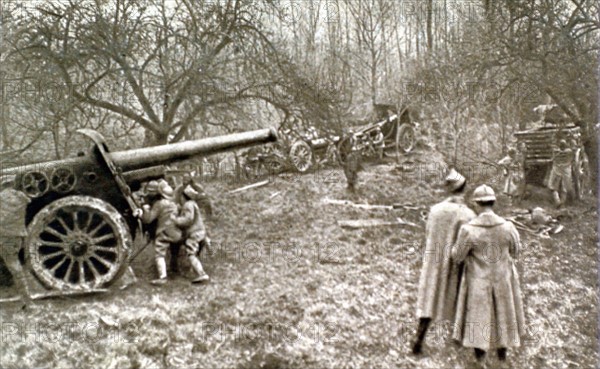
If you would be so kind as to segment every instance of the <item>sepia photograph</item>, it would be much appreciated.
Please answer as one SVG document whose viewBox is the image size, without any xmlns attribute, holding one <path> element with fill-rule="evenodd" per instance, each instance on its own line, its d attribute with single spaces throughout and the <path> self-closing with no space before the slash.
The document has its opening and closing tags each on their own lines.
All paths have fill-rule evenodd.
<svg viewBox="0 0 600 369">
<path fill-rule="evenodd" d="M 600 132 L 600 2 L 596 0 L 0 0 L 0 368 L 113 369 L 323 369 L 372 368 L 459 369 L 600 368 L 599 337 L 598 140 Z"/>
</svg>

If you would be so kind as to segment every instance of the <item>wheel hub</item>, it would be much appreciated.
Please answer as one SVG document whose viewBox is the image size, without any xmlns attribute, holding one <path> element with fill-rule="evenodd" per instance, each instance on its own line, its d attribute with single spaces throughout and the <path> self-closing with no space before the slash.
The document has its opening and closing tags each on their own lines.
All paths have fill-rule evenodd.
<svg viewBox="0 0 600 369">
<path fill-rule="evenodd" d="M 81 240 L 77 240 L 71 243 L 69 248 L 72 255 L 76 257 L 80 257 L 84 256 L 87 252 L 88 248 L 88 244 Z"/>
</svg>

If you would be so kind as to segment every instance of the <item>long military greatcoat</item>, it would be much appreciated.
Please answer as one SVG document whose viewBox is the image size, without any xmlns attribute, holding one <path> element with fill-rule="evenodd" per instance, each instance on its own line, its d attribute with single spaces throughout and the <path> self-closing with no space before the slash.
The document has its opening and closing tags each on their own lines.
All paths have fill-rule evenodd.
<svg viewBox="0 0 600 369">
<path fill-rule="evenodd" d="M 517 258 L 520 245 L 519 235 L 514 225 L 490 211 L 481 214 L 460 229 L 457 241 L 452 250 L 452 256 L 457 262 L 464 261 L 464 269 L 458 296 L 453 338 L 461 342 L 463 346 L 487 350 L 499 348 L 518 347 L 524 328 L 524 314 L 518 274 L 513 261 Z"/>
<path fill-rule="evenodd" d="M 431 207 L 426 226 L 426 244 L 422 254 L 423 261 L 419 283 L 417 303 L 417 317 L 422 318 L 431 318 L 435 320 L 452 320 L 454 316 L 454 311 L 459 279 L 459 271 L 456 265 L 450 260 L 452 246 L 456 239 L 460 226 L 474 218 L 476 214 L 466 205 L 462 196 L 453 196 Z"/>
</svg>

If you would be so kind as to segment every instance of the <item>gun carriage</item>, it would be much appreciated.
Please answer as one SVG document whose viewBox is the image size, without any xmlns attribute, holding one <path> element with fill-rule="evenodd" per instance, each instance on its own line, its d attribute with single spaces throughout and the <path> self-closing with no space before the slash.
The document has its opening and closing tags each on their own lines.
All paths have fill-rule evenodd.
<svg viewBox="0 0 600 369">
<path fill-rule="evenodd" d="M 309 127 L 304 131 L 291 131 L 281 136 L 289 136 L 289 143 L 288 156 L 292 167 L 297 171 L 302 173 L 307 171 L 314 166 L 319 166 L 336 162 L 337 158 L 337 146 L 341 137 L 329 132 L 324 135 L 319 133 L 314 127 Z"/>
<path fill-rule="evenodd" d="M 3 183 L 8 183 L 32 198 L 26 212 L 28 235 L 24 247 L 25 260 L 36 277 L 48 288 L 66 291 L 88 291 L 108 285 L 116 280 L 136 254 L 133 245 L 133 235 L 140 234 L 141 223 L 131 213 L 140 206 L 132 196 L 132 190 L 138 189 L 141 182 L 162 177 L 164 173 L 164 165 L 188 159 L 198 155 L 209 155 L 276 141 L 277 133 L 271 128 L 166 145 L 123 151 L 111 152 L 100 134 L 92 130 L 78 130 L 95 143 L 87 153 L 78 157 L 21 166 L 2 170 L 1 177 Z"/>
<path fill-rule="evenodd" d="M 247 176 L 255 177 L 259 176 L 265 172 L 269 174 L 277 174 L 287 170 L 291 170 L 303 173 L 308 171 L 314 166 L 337 163 L 337 147 L 340 137 L 330 133 L 323 135 L 318 132 L 314 127 L 309 127 L 305 129 L 289 128 L 280 127 L 278 134 L 280 139 L 276 144 L 260 147 L 252 148 L 244 154 L 244 168 Z"/>
<path fill-rule="evenodd" d="M 352 151 L 359 151 L 364 156 L 371 157 L 375 156 L 381 159 L 386 152 L 389 155 L 390 148 L 393 152 L 392 155 L 399 159 L 401 155 L 411 152 L 415 146 L 416 140 L 415 124 L 411 116 L 411 112 L 407 105 L 400 110 L 393 105 L 375 104 L 375 118 L 378 122 L 351 128 L 349 132 L 345 134 L 338 144 L 338 150 L 340 163 L 344 165 L 347 155 Z"/>
</svg>

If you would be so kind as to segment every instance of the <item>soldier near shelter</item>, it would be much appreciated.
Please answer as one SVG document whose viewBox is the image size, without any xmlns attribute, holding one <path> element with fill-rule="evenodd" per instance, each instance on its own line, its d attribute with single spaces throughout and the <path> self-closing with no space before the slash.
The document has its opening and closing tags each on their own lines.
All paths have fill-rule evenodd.
<svg viewBox="0 0 600 369">
<path fill-rule="evenodd" d="M 575 155 L 572 149 L 570 149 L 566 140 L 559 140 L 558 149 L 553 153 L 552 166 L 547 184 L 549 189 L 553 191 L 553 199 L 557 207 L 564 205 L 569 194 L 573 192 L 573 185 L 572 166 Z"/>
<path fill-rule="evenodd" d="M 524 328 L 524 314 L 519 280 L 514 261 L 518 256 L 520 245 L 519 235 L 514 225 L 492 212 L 496 198 L 493 189 L 485 184 L 475 190 L 473 196 L 479 216 L 461 227 L 457 241 L 452 249 L 452 257 L 455 262 L 464 262 L 464 272 L 461 281 L 458 295 L 453 337 L 465 347 L 473 348 L 477 359 L 482 362 L 487 351 L 493 349 L 497 350 L 498 358 L 502 361 L 506 360 L 507 347 L 519 347 Z"/>
<path fill-rule="evenodd" d="M 197 256 L 202 241 L 206 241 L 206 230 L 203 222 L 201 213 L 198 205 L 194 199 L 199 195 L 191 186 L 187 186 L 183 191 L 180 198 L 181 212 L 179 216 L 173 216 L 174 223 L 183 230 L 185 238 L 185 246 L 186 254 L 194 271 L 197 275 L 192 281 L 192 283 L 198 283 L 208 281 L 209 277 L 205 272 L 201 263 Z"/>
<path fill-rule="evenodd" d="M 522 198 L 524 190 L 525 179 L 522 155 L 514 148 L 510 148 L 508 151 L 508 155 L 498 162 L 499 165 L 503 167 L 506 178 L 503 191 L 509 198 L 512 206 L 513 197 L 519 204 Z"/>
<path fill-rule="evenodd" d="M 432 321 L 442 322 L 454 319 L 456 295 L 460 276 L 460 270 L 450 259 L 451 248 L 456 239 L 460 226 L 474 218 L 476 214 L 466 205 L 464 197 L 464 190 L 466 186 L 466 178 L 452 168 L 445 180 L 445 186 L 450 195 L 448 198 L 432 207 L 426 223 L 426 241 L 425 248 L 422 254 L 423 260 L 419 282 L 417 304 L 417 315 L 419 323 L 415 339 L 412 344 L 412 353 L 420 354 L 426 333 Z"/>
<path fill-rule="evenodd" d="M 12 274 L 14 286 L 20 294 L 22 299 L 26 305 L 30 304 L 31 300 L 29 293 L 25 272 L 20 262 L 18 255 L 19 251 L 23 246 L 27 233 L 25 225 L 25 219 L 26 207 L 31 202 L 30 198 L 23 193 L 13 189 L 5 189 L 0 192 L 0 246 L 2 250 L 0 257 L 9 270 Z"/>
<path fill-rule="evenodd" d="M 147 224 L 157 221 L 156 232 L 153 242 L 155 253 L 155 260 L 158 273 L 158 278 L 150 282 L 158 286 L 167 282 L 166 254 L 170 244 L 175 243 L 181 240 L 182 234 L 181 230 L 174 224 L 173 218 L 178 212 L 178 208 L 173 198 L 173 191 L 166 181 L 150 181 L 146 186 L 146 194 L 149 204 L 145 204 L 142 209 L 138 209 L 134 214 Z"/>
</svg>

